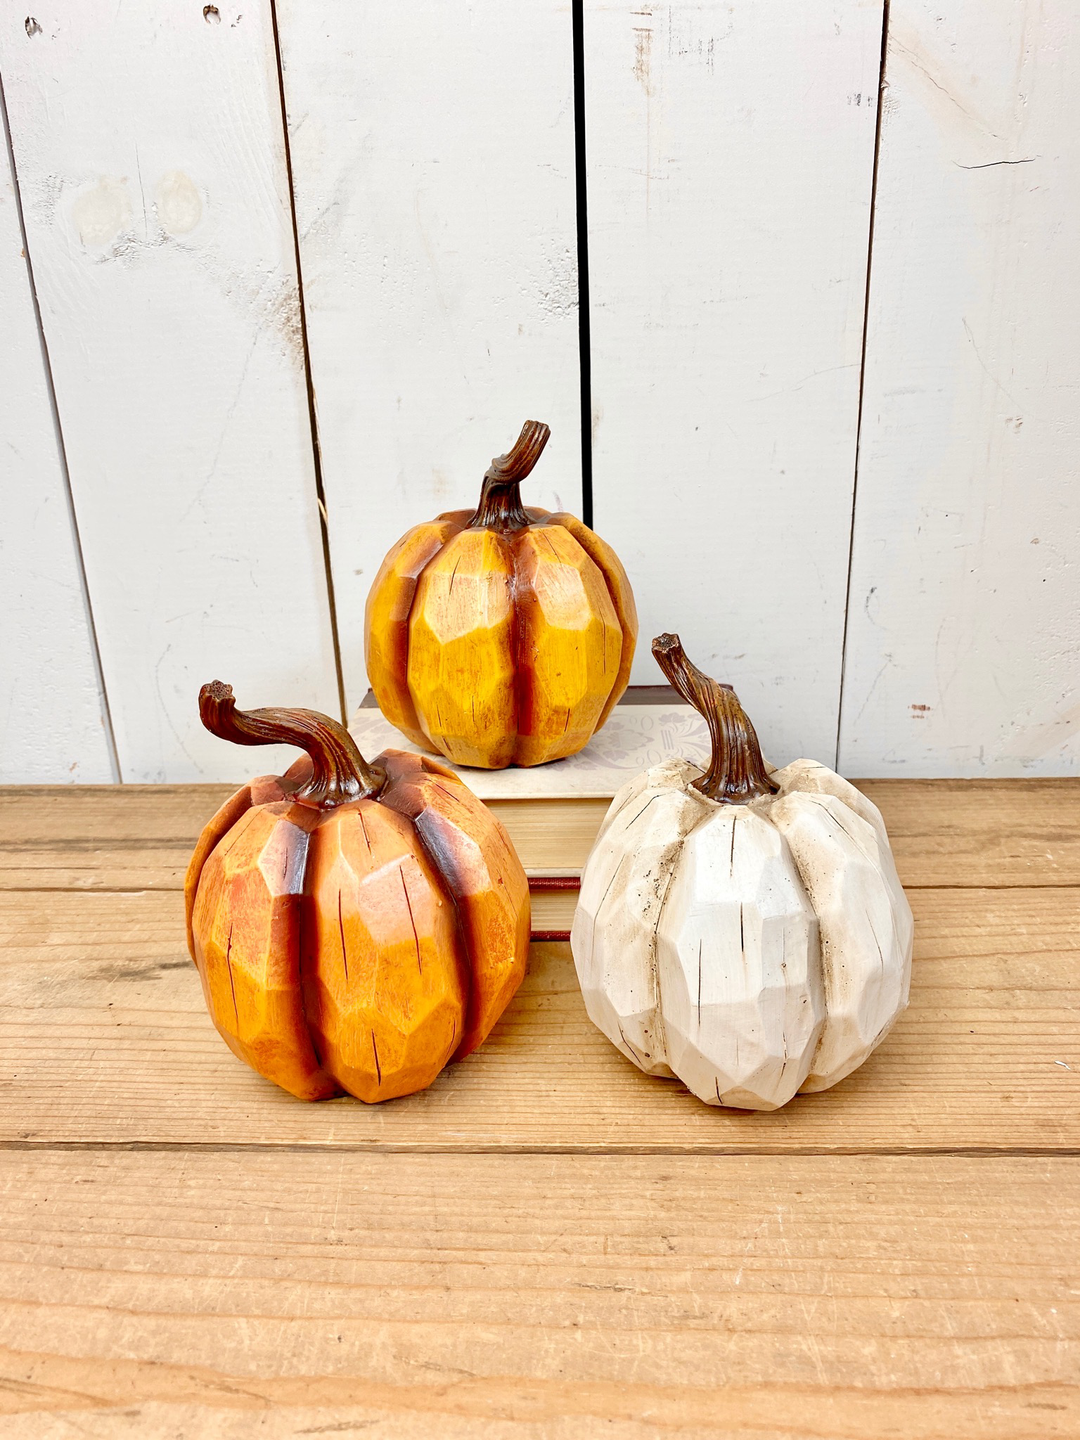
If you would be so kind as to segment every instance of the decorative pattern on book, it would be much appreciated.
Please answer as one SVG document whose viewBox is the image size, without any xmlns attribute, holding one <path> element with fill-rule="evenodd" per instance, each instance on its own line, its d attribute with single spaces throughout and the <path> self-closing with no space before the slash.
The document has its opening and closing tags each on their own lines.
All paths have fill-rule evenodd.
<svg viewBox="0 0 1080 1440">
<path fill-rule="evenodd" d="M 705 766 L 710 750 L 707 727 L 702 717 L 688 706 L 672 703 L 660 705 L 617 705 L 603 729 L 578 754 L 542 766 L 491 771 L 454 766 L 439 756 L 440 762 L 459 772 L 476 795 L 483 799 L 555 799 L 575 797 L 610 798 L 631 776 L 674 756 Z M 350 728 L 362 752 L 375 753 L 390 747 L 423 754 L 376 709 L 362 708 L 355 713 Z"/>
</svg>

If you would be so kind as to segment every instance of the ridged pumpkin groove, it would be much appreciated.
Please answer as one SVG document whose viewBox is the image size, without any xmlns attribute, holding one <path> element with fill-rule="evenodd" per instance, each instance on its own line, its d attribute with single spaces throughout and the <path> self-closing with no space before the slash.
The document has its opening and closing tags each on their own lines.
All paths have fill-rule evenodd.
<svg viewBox="0 0 1080 1440">
<path fill-rule="evenodd" d="M 626 572 L 610 547 L 574 515 L 521 506 L 520 483 L 533 469 L 551 434 L 546 424 L 528 421 L 510 453 L 496 458 L 485 475 L 478 509 L 449 512 L 410 530 L 388 553 L 372 587 L 366 608 L 365 641 L 368 678 L 383 715 L 417 745 L 461 764 L 491 769 L 541 764 L 577 753 L 604 723 L 628 684 L 637 634 L 636 608 Z"/>
<path fill-rule="evenodd" d="M 673 756 L 650 768 L 617 791 L 583 871 L 570 942 L 587 1013 L 618 1049 L 646 1073 L 677 1078 L 706 1104 L 773 1111 L 801 1092 L 826 1090 L 852 1073 L 882 1041 L 908 1002 L 914 924 L 880 813 L 867 798 L 829 768 L 803 758 L 777 770 L 765 764 L 755 731 L 732 688 L 705 675 L 688 659 L 676 634 L 664 634 L 653 640 L 653 653 L 670 684 L 707 720 L 713 750 L 707 770 Z"/>
<path fill-rule="evenodd" d="M 369 1103 L 408 1094 L 430 1085 L 448 1061 L 462 1058 L 482 1043 L 516 991 L 525 973 L 530 929 L 529 887 L 517 855 L 499 822 L 456 775 L 425 757 L 388 750 L 369 766 L 346 730 L 328 717 L 304 710 L 237 711 L 230 687 L 215 681 L 200 693 L 200 713 L 211 732 L 242 745 L 294 744 L 309 752 L 282 776 L 261 776 L 239 790 L 207 824 L 192 856 L 185 883 L 188 939 L 213 1023 L 234 1053 L 259 1073 L 300 1098 L 314 1101 L 346 1091 Z"/>
</svg>

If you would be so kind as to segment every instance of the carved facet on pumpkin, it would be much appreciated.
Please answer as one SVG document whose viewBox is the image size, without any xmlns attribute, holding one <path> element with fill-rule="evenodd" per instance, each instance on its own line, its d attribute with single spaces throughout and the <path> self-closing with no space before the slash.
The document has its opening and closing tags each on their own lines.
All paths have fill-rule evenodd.
<svg viewBox="0 0 1080 1440">
<path fill-rule="evenodd" d="M 860 792 L 825 766 L 803 759 L 775 771 L 764 764 L 754 730 L 732 690 L 704 676 L 686 657 L 677 636 L 654 639 L 653 652 L 671 683 L 708 721 L 713 747 L 709 770 L 671 759 L 639 775 L 616 794 L 585 868 L 570 941 L 587 1011 L 594 1022 L 630 1060 L 647 1073 L 678 1077 L 705 1103 L 750 1109 L 775 1110 L 801 1091 L 826 1090 L 857 1068 L 885 1036 L 908 1001 L 913 924 L 879 811 Z"/>
<path fill-rule="evenodd" d="M 304 710 L 237 711 L 230 687 L 214 681 L 199 694 L 202 722 L 216 735 L 243 745 L 292 744 L 308 751 L 284 776 L 261 776 L 237 792 L 207 824 L 185 878 L 188 938 L 213 1022 L 232 1050 L 261 1074 L 302 1099 L 323 1099 L 345 1090 L 365 1101 L 380 1101 L 428 1087 L 449 1060 L 462 1058 L 481 1044 L 517 989 L 525 973 L 530 927 L 529 893 L 524 871 L 501 824 L 453 773 L 425 758 L 389 750 L 367 765 L 346 729 L 326 716 Z"/>
<path fill-rule="evenodd" d="M 388 553 L 368 597 L 365 630 L 368 677 L 383 714 L 416 744 L 464 765 L 493 769 L 541 764 L 577 753 L 604 722 L 627 686 L 637 633 L 636 609 L 627 576 L 611 548 L 572 514 L 522 507 L 519 488 L 538 460 L 551 433 L 546 425 L 529 421 L 509 454 L 496 458 L 485 475 L 478 510 L 450 512 L 410 530 Z"/>
</svg>

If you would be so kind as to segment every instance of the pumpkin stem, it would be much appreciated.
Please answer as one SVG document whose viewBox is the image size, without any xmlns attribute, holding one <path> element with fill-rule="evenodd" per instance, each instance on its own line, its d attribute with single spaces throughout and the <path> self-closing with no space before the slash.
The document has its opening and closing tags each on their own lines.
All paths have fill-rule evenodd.
<svg viewBox="0 0 1080 1440">
<path fill-rule="evenodd" d="M 322 807 L 331 807 L 378 793 L 386 777 L 365 762 L 350 734 L 340 723 L 320 713 L 302 709 L 265 708 L 249 712 L 237 710 L 231 686 L 218 681 L 203 685 L 199 697 L 199 713 L 205 728 L 220 738 L 242 745 L 290 744 L 307 751 L 314 769 L 311 778 L 295 792 L 295 798 Z"/>
<path fill-rule="evenodd" d="M 775 793 L 780 788 L 768 777 L 755 730 L 730 685 L 720 683 L 705 675 L 687 658 L 678 635 L 665 633 L 652 640 L 652 653 L 673 687 L 704 716 L 709 727 L 712 749 L 709 769 L 692 784 L 703 794 L 720 803 L 743 804 L 760 796 Z"/>
<path fill-rule="evenodd" d="M 550 436 L 550 428 L 542 422 L 526 421 L 517 440 L 509 453 L 494 458 L 484 477 L 479 506 L 469 522 L 470 526 L 504 531 L 525 528 L 530 522 L 520 500 L 520 482 L 529 475 L 540 457 Z"/>
</svg>

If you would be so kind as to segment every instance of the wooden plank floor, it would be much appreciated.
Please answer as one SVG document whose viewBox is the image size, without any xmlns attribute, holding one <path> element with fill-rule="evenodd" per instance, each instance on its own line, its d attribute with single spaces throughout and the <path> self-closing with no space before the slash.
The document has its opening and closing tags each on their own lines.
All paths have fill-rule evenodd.
<svg viewBox="0 0 1080 1440">
<path fill-rule="evenodd" d="M 677 1085 L 640 1076 L 586 1022 L 566 945 L 535 945 L 527 984 L 487 1045 L 421 1096 L 372 1108 L 347 1099 L 305 1107 L 235 1062 L 209 1024 L 184 946 L 179 886 L 195 834 L 222 794 L 220 786 L 0 791 L 0 1297 L 0 1433 L 21 1436 L 366 1436 L 546 1440 L 736 1437 L 756 1440 L 1080 1436 L 1080 784 L 1069 782 L 873 782 L 864 784 L 885 813 L 918 922 L 912 1005 L 880 1052 L 839 1087 L 766 1116 L 708 1110 Z"/>
</svg>

